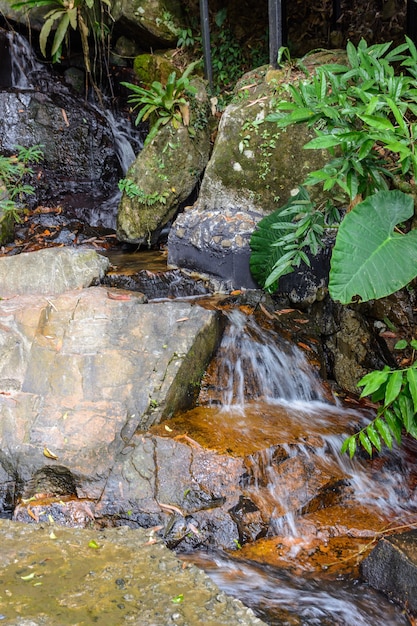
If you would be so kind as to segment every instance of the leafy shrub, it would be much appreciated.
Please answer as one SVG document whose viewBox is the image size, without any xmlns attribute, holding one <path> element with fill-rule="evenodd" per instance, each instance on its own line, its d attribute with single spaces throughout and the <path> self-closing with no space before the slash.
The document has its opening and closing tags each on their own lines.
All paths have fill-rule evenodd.
<svg viewBox="0 0 417 626">
<path fill-rule="evenodd" d="M 351 457 L 356 453 L 358 443 L 372 456 L 373 448 L 380 452 L 383 442 L 391 449 L 394 438 L 400 445 L 401 441 L 401 434 L 403 429 L 417 440 L 417 361 L 409 367 L 404 369 L 397 369 L 391 370 L 387 365 L 383 370 L 373 371 L 364 376 L 357 385 L 364 388 L 360 397 L 371 396 L 373 401 L 381 403 L 376 416 L 367 426 L 345 440 L 342 447 L 342 452 L 348 451 Z M 398 349 L 403 349 L 410 345 L 413 350 L 417 350 L 417 340 L 412 340 L 409 345 L 406 340 L 402 340 L 394 346 Z"/>
<path fill-rule="evenodd" d="M 31 164 L 37 163 L 43 158 L 43 153 L 40 146 L 34 146 L 29 148 L 25 148 L 21 146 L 16 146 L 17 154 L 8 157 L 0 155 L 0 222 L 8 224 L 20 221 L 20 213 L 26 196 L 34 193 L 34 187 L 27 181 L 33 173 Z"/>
<path fill-rule="evenodd" d="M 110 17 L 111 0 L 23 0 L 12 3 L 12 9 L 28 11 L 34 8 L 43 7 L 49 9 L 44 17 L 44 23 L 39 36 L 40 49 L 45 58 L 47 54 L 47 45 L 52 32 L 53 36 L 50 52 L 53 64 L 59 62 L 62 54 L 64 44 L 69 47 L 69 35 L 71 30 L 78 32 L 81 40 L 85 70 L 100 99 L 93 75 L 97 73 L 91 68 L 89 35 L 92 34 L 94 41 L 94 50 L 99 53 L 106 67 L 106 54 L 109 48 L 109 39 L 110 31 L 106 23 L 106 16 Z"/>
<path fill-rule="evenodd" d="M 305 145 L 305 149 L 326 149 L 331 159 L 321 169 L 311 172 L 303 183 L 306 188 L 320 183 L 325 191 L 343 191 L 349 209 L 357 205 L 354 216 L 363 216 L 359 220 L 346 216 L 343 227 L 344 249 L 353 257 L 365 246 L 361 256 L 364 266 L 370 267 L 369 259 L 375 253 L 371 242 L 364 241 L 363 224 L 366 220 L 370 231 L 383 231 L 388 239 L 392 239 L 392 232 L 398 221 L 391 221 L 396 211 L 389 218 L 389 210 L 369 212 L 369 205 L 360 202 L 378 191 L 407 183 L 407 189 L 415 190 L 415 180 L 417 176 L 417 156 L 414 145 L 417 128 L 417 51 L 412 41 L 406 37 L 406 42 L 390 51 L 390 43 L 368 46 L 363 39 L 356 49 L 350 42 L 347 47 L 347 64 L 326 64 L 318 68 L 314 75 L 287 87 L 292 99 L 278 102 L 274 113 L 266 118 L 284 128 L 291 124 L 303 122 L 314 129 L 317 136 Z M 313 248 L 308 236 L 293 241 L 298 214 L 292 217 L 293 226 L 278 226 L 282 236 L 269 247 L 270 256 L 277 256 L 277 248 L 282 248 L 279 258 L 264 278 L 263 284 L 270 290 L 276 286 L 278 279 L 297 263 L 304 248 L 314 252 L 314 246 L 320 245 L 320 235 L 316 226 Z M 364 290 L 344 263 L 335 261 L 335 254 L 342 246 L 338 234 L 332 260 L 329 286 L 331 295 L 345 304 L 352 301 L 353 296 L 363 300 L 382 296 Z M 392 272 L 385 272 L 386 257 L 381 253 L 377 260 L 376 273 L 370 277 L 371 281 L 379 277 L 380 287 L 379 293 L 386 295 L 405 285 L 417 272 L 397 272 L 403 279 L 391 284 L 390 277 Z M 306 234 L 313 224 L 322 223 L 321 218 L 313 219 L 315 211 L 323 212 L 323 207 L 315 207 L 310 203 Z M 328 206 L 324 208 L 325 222 L 330 224 L 329 216 L 336 212 Z M 395 198 L 378 195 L 375 201 L 387 204 Z M 252 249 L 253 265 L 258 265 L 259 249 Z M 355 290 L 343 290 L 342 283 L 354 282 Z M 408 74 L 395 75 L 394 64 L 399 65 Z M 396 258 L 392 270 L 402 264 L 402 258 Z M 262 220 L 257 227 L 264 229 Z M 396 241 L 394 247 L 404 245 Z"/>
<path fill-rule="evenodd" d="M 140 108 L 135 121 L 136 125 L 149 119 L 150 123 L 150 130 L 145 141 L 145 146 L 155 137 L 160 127 L 171 122 L 176 129 L 181 124 L 188 126 L 189 104 L 185 95 L 196 95 L 197 89 L 190 82 L 189 76 L 200 61 L 196 61 L 188 66 L 179 78 L 174 71 L 169 76 L 165 86 L 158 81 L 154 81 L 148 88 L 125 82 L 121 83 L 134 93 L 127 100 L 134 105 L 133 109 Z"/>
</svg>

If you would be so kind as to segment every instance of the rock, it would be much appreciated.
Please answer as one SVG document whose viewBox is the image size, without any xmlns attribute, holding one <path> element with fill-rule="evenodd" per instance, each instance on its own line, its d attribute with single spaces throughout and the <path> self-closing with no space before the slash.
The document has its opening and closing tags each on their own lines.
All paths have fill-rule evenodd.
<svg viewBox="0 0 417 626">
<path fill-rule="evenodd" d="M 153 81 L 157 81 L 164 85 L 165 85 L 170 74 L 174 72 L 179 76 L 181 72 L 171 61 L 167 54 L 154 52 L 156 53 L 141 54 L 135 57 L 133 67 L 139 82 L 147 85 L 151 85 Z"/>
<path fill-rule="evenodd" d="M 266 121 L 266 117 L 273 109 L 273 103 L 279 96 L 284 80 L 292 80 L 281 71 L 269 72 L 267 66 L 248 73 L 236 85 L 234 98 L 222 115 L 212 155 L 205 171 L 197 201 L 193 207 L 179 216 L 172 226 L 168 241 L 168 261 L 171 267 L 195 268 L 204 275 L 214 275 L 233 288 L 252 288 L 257 285 L 250 274 L 249 265 L 250 250 L 249 245 L 250 236 L 261 218 L 287 202 L 291 191 L 303 181 L 307 173 L 322 166 L 326 157 L 324 151 L 302 150 L 304 146 L 315 134 L 304 125 L 295 125 L 280 131 L 275 122 Z"/>
<path fill-rule="evenodd" d="M 324 447 L 319 425 L 307 434 L 283 408 L 263 406 L 245 410 L 245 425 L 242 429 L 241 415 L 211 407 L 198 407 L 151 428 L 149 432 L 137 432 L 114 465 L 100 499 L 95 508 L 95 516 L 103 525 L 162 526 L 161 532 L 168 546 L 183 550 L 199 547 L 218 547 L 229 549 L 266 535 L 273 535 L 287 514 L 298 513 L 306 514 L 339 501 L 346 488 L 348 477 L 342 473 L 336 460 L 321 459 L 319 454 L 307 455 L 306 451 Z M 342 433 L 346 427 L 339 415 L 328 413 L 326 427 Z"/>
<path fill-rule="evenodd" d="M 417 531 L 413 530 L 402 534 L 383 537 L 368 557 L 362 562 L 361 571 L 363 576 L 371 586 L 383 592 L 413 615 L 417 617 Z"/>
<path fill-rule="evenodd" d="M 41 144 L 44 158 L 36 167 L 37 178 L 31 182 L 35 188 L 34 199 L 39 203 L 52 203 L 54 207 L 60 204 L 64 207 L 83 210 L 87 208 L 91 209 L 113 194 L 121 174 L 120 166 L 115 150 L 113 133 L 108 122 L 104 116 L 87 104 L 67 94 L 51 94 L 50 84 L 43 93 L 29 90 L 18 92 L 0 92 L 0 153 L 12 154 L 18 144 L 27 147 Z M 113 216 L 112 221 L 103 218 L 101 225 L 108 227 L 115 221 Z"/>
<path fill-rule="evenodd" d="M 197 77 L 191 81 L 198 89 L 196 96 L 190 97 L 190 126 L 181 125 L 176 129 L 170 124 L 161 127 L 154 139 L 144 147 L 127 173 L 126 178 L 134 182 L 139 188 L 140 194 L 132 197 L 124 193 L 119 206 L 117 221 L 117 235 L 120 240 L 134 243 L 147 244 L 156 241 L 163 226 L 171 220 L 178 210 L 181 203 L 186 200 L 195 187 L 208 161 L 210 150 L 209 127 L 210 110 L 204 82 Z"/>
<path fill-rule="evenodd" d="M 94 282 L 102 278 L 109 265 L 109 260 L 104 256 L 97 254 L 94 250 L 69 248 L 47 248 L 36 252 L 26 253 L 9 257 L 0 257 L 0 296 L 4 298 L 18 295 L 33 294 L 57 295 L 72 289 L 88 287 Z"/>
<path fill-rule="evenodd" d="M 101 624 L 135 623 L 144 626 L 173 623 L 190 624 L 211 624 L 215 626 L 262 626 L 263 622 L 239 601 L 226 595 L 203 572 L 192 565 L 183 563 L 155 538 L 152 530 L 120 528 L 102 531 L 81 529 L 67 529 L 45 522 L 35 527 L 0 520 L 0 540 L 2 547 L 2 575 L 7 582 L 7 603 L 2 602 L 1 617 L 11 626 L 60 626 L 64 623 L 91 622 Z"/>
<path fill-rule="evenodd" d="M 243 209 L 236 209 L 230 208 L 211 210 L 195 207 L 181 213 L 177 218 L 169 234 L 168 241 L 168 266 L 185 269 L 213 279 L 217 281 L 219 290 L 244 288 L 251 289 L 259 287 L 251 275 L 249 268 L 250 249 L 249 244 L 250 237 L 259 218 L 259 214 Z"/>
<path fill-rule="evenodd" d="M 141 42 L 142 49 L 149 47 L 169 47 L 175 46 L 184 20 L 183 11 L 180 0 L 115 0 L 112 4 L 111 14 L 117 29 Z"/>
<path fill-rule="evenodd" d="M 45 486 L 45 475 L 38 472 L 46 467 L 66 468 L 76 487 L 76 496 L 96 499 L 103 489 L 107 476 L 120 452 L 127 446 L 137 428 L 143 429 L 193 404 L 205 367 L 218 342 L 219 328 L 216 313 L 184 302 L 144 303 L 140 294 L 120 292 L 99 287 L 92 287 L 88 289 L 68 291 L 60 295 L 44 297 L 38 295 L 16 296 L 0 301 L 0 439 L 2 443 L 0 462 L 5 508 L 9 508 L 11 482 L 15 483 L 15 493 L 23 494 L 28 482 L 43 475 L 43 482 L 37 481 L 36 492 L 51 493 L 48 481 Z"/>
</svg>

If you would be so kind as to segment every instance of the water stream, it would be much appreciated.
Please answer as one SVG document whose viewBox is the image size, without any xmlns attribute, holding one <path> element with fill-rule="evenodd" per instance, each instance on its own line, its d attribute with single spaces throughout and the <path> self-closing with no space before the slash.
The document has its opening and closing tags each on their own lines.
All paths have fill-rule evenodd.
<svg viewBox="0 0 417 626">
<path fill-rule="evenodd" d="M 349 423 L 365 423 L 370 417 L 345 408 L 330 399 L 303 352 L 274 331 L 261 329 L 252 318 L 237 310 L 227 313 L 229 321 L 217 357 L 218 394 L 210 404 L 217 407 L 217 417 L 208 416 L 209 427 L 223 429 L 231 440 L 255 444 L 262 435 L 266 442 L 275 441 L 289 457 L 320 467 L 322 471 L 337 472 L 348 479 L 349 500 L 346 504 L 346 526 L 349 527 L 349 511 L 357 505 L 400 523 L 416 519 L 417 495 L 410 478 L 417 473 L 416 464 L 399 449 L 382 452 L 375 466 L 360 456 L 351 460 L 339 451 Z M 272 501 L 270 535 L 277 535 L 287 548 L 284 568 L 268 565 L 268 558 L 251 560 L 251 552 L 244 549 L 232 555 L 226 553 L 189 555 L 189 559 L 205 569 L 222 589 L 239 598 L 254 609 L 260 617 L 270 625 L 315 625 L 366 626 L 383 624 L 393 626 L 409 623 L 407 618 L 384 597 L 357 579 L 357 574 L 341 574 L 332 577 L 301 564 L 301 552 L 305 549 L 312 552 L 306 515 L 294 508 L 294 476 L 286 484 L 276 462 L 276 446 L 265 445 L 265 449 L 258 453 L 252 476 L 247 485 L 248 493 L 259 498 L 260 489 Z M 315 441 L 314 448 L 307 436 Z"/>
<path fill-rule="evenodd" d="M 281 625 L 398 626 L 409 623 L 402 612 L 351 574 L 330 578 L 324 572 L 299 567 L 302 548 L 308 545 L 306 519 L 309 515 L 294 503 L 293 483 L 285 481 L 276 460 L 277 445 L 288 463 L 295 459 L 307 466 L 319 466 L 319 473 L 336 473 L 348 485 L 349 505 L 360 504 L 395 521 L 407 523 L 417 512 L 417 495 L 410 478 L 417 476 L 416 455 L 396 449 L 382 453 L 374 464 L 363 458 L 350 459 L 339 452 L 348 424 L 365 422 L 370 417 L 347 410 L 330 399 L 303 352 L 275 332 L 262 330 L 251 318 L 237 309 L 228 313 L 228 325 L 218 354 L 217 393 L 208 407 L 206 421 L 214 438 L 220 428 L 229 433 L 230 444 L 253 449 L 254 465 L 246 487 L 253 498 L 267 499 L 270 507 L 270 533 L 291 547 L 286 553 L 286 567 L 252 561 L 243 550 L 232 555 L 221 552 L 193 554 L 186 557 L 204 568 L 221 588 L 245 602 L 270 626 Z M 12 88 L 22 90 L 31 89 L 43 74 L 43 66 L 37 62 L 27 42 L 17 34 L 10 34 Z M 112 129 L 122 172 L 126 171 L 139 147 L 132 148 L 129 133 L 108 111 L 106 117 Z M 89 218 L 91 223 L 114 228 L 114 209 L 119 196 L 116 189 L 107 205 L 99 202 Z"/>
</svg>

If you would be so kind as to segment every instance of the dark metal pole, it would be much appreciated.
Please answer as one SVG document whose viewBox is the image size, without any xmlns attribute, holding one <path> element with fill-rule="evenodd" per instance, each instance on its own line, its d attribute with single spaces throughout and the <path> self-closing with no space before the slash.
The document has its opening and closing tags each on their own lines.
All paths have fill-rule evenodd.
<svg viewBox="0 0 417 626">
<path fill-rule="evenodd" d="M 411 38 L 414 43 L 417 43 L 417 0 L 407 0 L 407 26 L 406 24 L 407 31 L 407 35 Z"/>
<path fill-rule="evenodd" d="M 204 61 L 204 70 L 206 79 L 208 80 L 210 89 L 212 89 L 213 85 L 212 70 L 211 56 L 210 39 L 209 18 L 208 9 L 208 0 L 200 0 L 200 15 L 202 38 Z"/>
<path fill-rule="evenodd" d="M 269 22 L 269 57 L 270 63 L 273 67 L 277 67 L 277 59 L 279 50 L 283 44 L 283 17 L 281 0 L 268 0 Z"/>
</svg>

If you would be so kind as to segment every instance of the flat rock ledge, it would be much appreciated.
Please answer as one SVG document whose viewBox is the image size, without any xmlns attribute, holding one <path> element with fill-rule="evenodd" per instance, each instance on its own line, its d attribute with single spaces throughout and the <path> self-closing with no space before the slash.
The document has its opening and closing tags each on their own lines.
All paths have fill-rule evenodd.
<svg viewBox="0 0 417 626">
<path fill-rule="evenodd" d="M 2 565 L 0 595 L 0 619 L 10 626 L 61 626 L 79 624 L 109 625 L 136 624 L 142 626 L 164 626 L 171 624 L 190 626 L 198 624 L 260 626 L 265 623 L 256 617 L 251 609 L 220 591 L 205 573 L 194 566 L 181 562 L 160 542 L 155 540 L 152 530 L 132 530 L 126 527 L 101 531 L 82 529 L 68 529 L 47 524 L 31 526 L 0 520 L 0 539 L 2 547 Z"/>
</svg>

